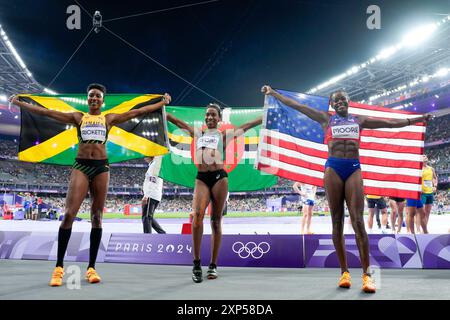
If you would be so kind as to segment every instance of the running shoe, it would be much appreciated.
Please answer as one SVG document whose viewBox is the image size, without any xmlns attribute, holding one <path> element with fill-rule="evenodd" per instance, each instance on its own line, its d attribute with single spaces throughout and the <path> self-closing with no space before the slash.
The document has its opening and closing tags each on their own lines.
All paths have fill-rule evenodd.
<svg viewBox="0 0 450 320">
<path fill-rule="evenodd" d="M 363 274 L 363 278 L 362 276 L 363 282 L 362 291 L 366 293 L 374 293 L 376 292 L 376 288 L 374 283 L 371 277 L 367 274 Z"/>
<path fill-rule="evenodd" d="M 198 266 L 194 265 L 193 269 L 192 280 L 196 283 L 201 283 L 203 280 L 202 275 L 202 271 L 201 266 Z"/>
<path fill-rule="evenodd" d="M 338 286 L 342 288 L 350 288 L 351 286 L 351 277 L 349 273 L 350 272 L 344 271 L 346 272 L 343 272 L 339 281 L 339 282 Z"/>
<path fill-rule="evenodd" d="M 99 276 L 94 268 L 90 267 L 87 271 L 85 277 L 86 275 L 86 281 L 87 279 L 89 283 L 97 283 L 101 281 L 101 280 L 100 276 Z"/>
<path fill-rule="evenodd" d="M 208 268 L 207 274 L 207 278 L 210 279 L 216 279 L 218 276 L 217 269 L 217 265 L 212 263 L 211 263 Z"/>
<path fill-rule="evenodd" d="M 55 267 L 53 272 L 52 275 L 51 280 L 49 284 L 51 286 L 61 286 L 64 273 L 64 269 L 61 267 Z"/>
</svg>

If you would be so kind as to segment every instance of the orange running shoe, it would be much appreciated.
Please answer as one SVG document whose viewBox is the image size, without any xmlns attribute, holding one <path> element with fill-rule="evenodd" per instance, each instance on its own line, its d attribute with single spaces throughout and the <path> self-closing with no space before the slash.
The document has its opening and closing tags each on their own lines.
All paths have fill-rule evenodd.
<svg viewBox="0 0 450 320">
<path fill-rule="evenodd" d="M 345 271 L 341 276 L 338 286 L 342 288 L 350 288 L 351 286 L 351 277 L 349 273 L 350 272 Z"/>
<path fill-rule="evenodd" d="M 51 286 L 61 286 L 64 273 L 64 269 L 61 267 L 55 267 L 53 272 L 52 275 L 51 280 L 49 284 Z"/>
<path fill-rule="evenodd" d="M 86 275 L 86 279 L 87 279 L 89 283 L 97 283 L 101 281 L 101 280 L 100 276 L 99 276 L 94 268 L 91 267 L 87 269 Z"/>
<path fill-rule="evenodd" d="M 363 274 L 363 283 L 362 290 L 366 293 L 374 293 L 376 292 L 376 288 L 374 283 L 372 279 L 369 275 L 365 274 Z"/>
</svg>

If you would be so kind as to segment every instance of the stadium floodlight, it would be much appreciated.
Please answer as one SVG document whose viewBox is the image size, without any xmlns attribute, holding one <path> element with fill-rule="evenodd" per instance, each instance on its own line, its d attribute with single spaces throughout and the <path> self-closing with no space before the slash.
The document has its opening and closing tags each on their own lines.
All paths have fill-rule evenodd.
<svg viewBox="0 0 450 320">
<path fill-rule="evenodd" d="M 359 67 L 357 66 L 353 66 L 351 69 L 351 70 L 353 73 L 357 73 L 359 71 Z"/>
<path fill-rule="evenodd" d="M 407 47 L 410 47 L 415 46 L 429 38 L 432 34 L 437 28 L 437 25 L 433 23 L 434 24 L 430 24 L 418 27 L 404 36 L 401 43 L 402 44 Z"/>
<path fill-rule="evenodd" d="M 9 39 L 3 29 L 1 25 L 0 26 L 0 36 L 1 34 L 3 40 L 8 48 L 12 53 L 14 57 L 22 69 L 24 69 L 24 70 L 26 74 L 30 79 L 32 78 L 32 74 L 28 69 L 26 65 Z"/>
<path fill-rule="evenodd" d="M 44 88 L 43 91 L 48 94 L 53 95 L 57 95 L 57 92 L 54 91 L 50 89 L 46 88 Z"/>
<path fill-rule="evenodd" d="M 23 69 L 27 69 L 26 65 L 25 64 L 17 52 L 15 48 L 12 44 L 8 38 L 5 42 L 6 44 L 13 54 L 13 55 L 19 64 Z"/>
<path fill-rule="evenodd" d="M 382 50 L 376 57 L 378 59 L 385 59 L 391 56 L 396 52 L 399 50 L 396 46 L 392 46 Z M 401 49 L 401 46 L 400 47 Z"/>
<path fill-rule="evenodd" d="M 421 26 L 406 34 L 399 43 L 386 48 L 382 50 L 374 57 L 362 63 L 358 66 L 354 66 L 342 74 L 334 77 L 329 80 L 324 82 L 316 87 L 306 92 L 308 93 L 313 93 L 325 88 L 339 80 L 357 73 L 360 69 L 365 68 L 369 65 L 381 60 L 387 59 L 402 49 L 406 47 L 412 47 L 424 41 L 429 38 L 438 27 L 438 23 L 432 23 L 425 25 Z"/>
<path fill-rule="evenodd" d="M 440 76 L 438 77 L 446 76 L 448 73 L 449 69 L 447 68 L 442 68 L 438 70 L 435 74 L 435 76 Z"/>
</svg>

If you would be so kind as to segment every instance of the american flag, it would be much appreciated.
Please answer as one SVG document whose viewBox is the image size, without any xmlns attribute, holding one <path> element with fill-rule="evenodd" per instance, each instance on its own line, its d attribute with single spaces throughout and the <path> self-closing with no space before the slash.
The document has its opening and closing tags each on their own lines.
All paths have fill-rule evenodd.
<svg viewBox="0 0 450 320">
<path fill-rule="evenodd" d="M 266 96 L 263 126 L 260 132 L 257 163 L 257 168 L 262 171 L 292 180 L 323 187 L 324 166 L 328 156 L 328 147 L 324 142 L 324 132 L 321 125 L 299 112 L 285 105 L 271 96 Z M 425 127 L 422 122 L 402 128 L 363 129 L 361 133 L 361 140 L 359 153 L 365 194 L 417 199 L 420 197 L 424 147 Z M 361 115 L 389 119 L 400 119 L 413 118 L 419 116 L 415 113 L 350 102 L 349 113 L 357 116 Z M 327 97 L 313 96 L 281 90 L 276 90 L 280 93 L 308 106 L 330 113 L 335 110 L 329 110 Z"/>
</svg>

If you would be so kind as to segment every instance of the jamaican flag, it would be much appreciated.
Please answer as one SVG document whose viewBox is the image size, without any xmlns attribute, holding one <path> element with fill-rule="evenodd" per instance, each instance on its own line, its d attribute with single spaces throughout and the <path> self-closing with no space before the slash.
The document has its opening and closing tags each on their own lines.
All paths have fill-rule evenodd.
<svg viewBox="0 0 450 320">
<path fill-rule="evenodd" d="M 45 116 L 35 114 L 21 108 L 21 128 L 18 159 L 22 161 L 64 165 L 73 165 L 78 149 L 77 127 L 66 124 Z M 162 155 L 169 152 L 166 124 L 165 111 L 162 109 L 128 121 L 119 125 L 110 128 L 106 145 L 109 162 L 113 163 L 147 156 Z M 65 112 L 79 112 L 88 113 L 86 94 L 56 95 L 27 95 L 23 94 L 19 96 L 21 100 L 34 104 L 40 107 Z M 102 114 L 115 113 L 121 113 L 160 101 L 162 95 L 148 94 L 108 94 L 105 98 L 105 104 L 102 108 Z"/>
<path fill-rule="evenodd" d="M 249 191 L 267 188 L 277 183 L 277 177 L 259 171 L 254 168 L 258 148 L 259 126 L 249 130 L 242 136 L 238 138 L 227 146 L 225 151 L 224 168 L 228 173 L 229 177 L 229 191 Z M 193 139 L 186 133 L 168 121 L 167 125 L 170 148 L 170 153 L 164 156 L 159 176 L 166 181 L 192 188 L 194 185 L 197 172 L 197 168 L 192 160 L 195 149 Z M 226 108 L 223 110 L 222 121 L 219 125 L 219 130 L 237 127 L 262 115 L 262 108 L 253 108 Z M 166 106 L 166 112 L 170 113 L 192 126 L 200 128 L 204 126 L 205 112 L 205 107 L 188 107 Z"/>
</svg>

